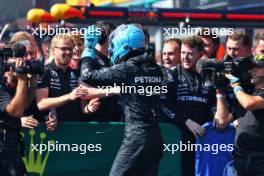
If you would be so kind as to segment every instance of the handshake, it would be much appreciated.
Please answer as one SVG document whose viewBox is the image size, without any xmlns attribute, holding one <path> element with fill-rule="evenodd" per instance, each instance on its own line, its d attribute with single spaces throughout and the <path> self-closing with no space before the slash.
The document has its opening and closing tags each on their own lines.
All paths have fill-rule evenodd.
<svg viewBox="0 0 264 176">
<path fill-rule="evenodd" d="M 101 92 L 102 94 L 106 94 L 107 93 L 106 90 L 102 89 L 98 89 L 85 84 L 85 85 L 82 84 L 80 85 L 76 88 L 72 90 L 73 91 L 68 94 L 67 95 L 69 100 L 72 101 L 73 101 L 79 98 L 83 100 L 89 100 L 95 98 L 102 97 L 102 95 L 98 93 Z"/>
<path fill-rule="evenodd" d="M 72 91 L 72 92 L 68 94 L 69 100 L 73 101 L 79 98 L 83 100 L 88 100 L 96 98 L 100 98 L 114 95 L 119 94 L 120 94 L 120 87 L 117 86 L 109 88 L 98 88 L 92 87 L 86 84 L 82 83 L 79 86 L 73 90 Z"/>
<path fill-rule="evenodd" d="M 75 88 L 72 92 L 68 94 L 69 98 L 71 101 L 75 100 L 79 98 L 84 102 L 86 102 L 85 105 L 86 106 L 82 108 L 84 113 L 91 113 L 95 112 L 99 109 L 100 105 L 100 101 L 99 99 L 98 90 L 100 90 L 101 89 L 94 88 L 87 85 L 80 85 L 79 87 Z M 88 102 L 86 101 L 89 100 Z M 98 95 L 98 97 L 96 96 Z"/>
</svg>

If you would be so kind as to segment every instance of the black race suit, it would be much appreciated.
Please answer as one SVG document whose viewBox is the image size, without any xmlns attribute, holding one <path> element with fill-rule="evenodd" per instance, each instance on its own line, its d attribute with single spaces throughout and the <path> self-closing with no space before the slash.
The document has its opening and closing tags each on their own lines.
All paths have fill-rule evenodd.
<svg viewBox="0 0 264 176">
<path fill-rule="evenodd" d="M 95 112 L 93 113 L 85 114 L 85 118 L 82 120 L 87 121 L 120 121 L 122 118 L 122 111 L 120 103 L 119 104 L 120 99 L 119 95 L 115 95 L 117 96 L 105 97 L 100 99 L 100 105 L 99 109 Z M 93 59 L 86 60 L 87 67 L 86 67 L 89 71 L 98 70 L 104 68 L 110 67 L 111 66 L 110 61 L 110 59 L 105 56 L 97 50 L 95 48 L 95 58 Z M 113 86 L 112 82 L 107 83 L 103 83 L 97 82 L 94 84 L 87 82 L 86 83 L 94 87 L 99 87 Z"/>
<path fill-rule="evenodd" d="M 151 62 L 143 55 L 127 60 L 129 61 L 107 68 L 105 68 L 100 70 L 88 71 L 87 66 L 87 60 L 92 58 L 82 58 L 81 78 L 84 83 L 95 84 L 99 82 L 102 84 L 106 84 L 110 83 L 120 85 L 123 90 L 121 94 L 121 103 L 125 118 L 126 125 L 124 131 L 124 139 L 110 171 L 110 176 L 153 176 L 157 175 L 159 162 L 163 154 L 163 145 L 162 138 L 156 115 L 159 110 L 159 95 L 148 95 L 150 89 L 161 85 L 162 75 L 160 68 L 155 64 Z M 123 89 L 131 89 L 129 90 L 125 90 Z"/>
<path fill-rule="evenodd" d="M 212 87 L 204 87 L 202 84 L 202 79 L 200 75 L 195 71 L 185 69 L 178 65 L 172 72 L 174 83 L 170 80 L 168 80 L 169 84 L 169 91 L 165 98 L 162 101 L 162 111 L 166 118 L 171 122 L 179 127 L 180 127 L 182 135 L 182 142 L 185 144 L 195 144 L 196 142 L 195 137 L 185 124 L 186 120 L 190 119 L 201 125 L 209 121 L 213 120 L 213 116 L 215 111 L 216 98 L 215 97 L 215 89 Z M 195 151 L 185 151 L 181 152 L 182 156 L 182 176 L 195 176 Z"/>
</svg>

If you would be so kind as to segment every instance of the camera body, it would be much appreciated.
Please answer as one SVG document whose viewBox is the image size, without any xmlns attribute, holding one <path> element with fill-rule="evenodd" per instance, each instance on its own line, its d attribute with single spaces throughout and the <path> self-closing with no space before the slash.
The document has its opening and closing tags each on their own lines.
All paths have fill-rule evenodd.
<svg viewBox="0 0 264 176">
<path fill-rule="evenodd" d="M 242 73 L 246 71 L 252 70 L 254 66 L 252 62 L 252 58 L 250 57 L 245 57 L 233 58 L 229 56 L 226 56 L 223 61 L 225 72 L 226 73 L 231 74 L 233 75 L 242 78 L 240 77 L 244 74 Z"/>
<path fill-rule="evenodd" d="M 14 44 L 14 47 L 12 48 L 4 48 L 1 50 L 0 51 L 0 75 L 3 75 L 3 73 L 10 70 L 11 69 L 20 74 L 27 74 L 27 73 L 31 74 L 35 74 L 42 75 L 44 72 L 44 65 L 42 61 L 40 60 L 26 60 L 24 66 L 22 67 L 16 68 L 15 66 L 15 62 L 11 62 L 7 61 L 10 60 L 12 58 L 21 57 L 25 56 L 26 52 L 26 48 L 25 46 L 18 43 L 19 44 Z"/>
<path fill-rule="evenodd" d="M 225 77 L 224 75 L 227 74 L 231 74 L 239 78 L 245 82 L 249 82 L 250 84 L 250 78 L 249 80 L 250 75 L 249 71 L 253 69 L 254 66 L 252 62 L 252 58 L 250 57 L 242 57 L 236 58 L 228 56 L 227 56 L 220 61 L 215 60 L 217 59 L 211 59 L 199 60 L 196 66 L 198 74 L 199 72 L 202 76 L 204 86 L 215 86 L 220 83 L 221 84 L 222 82 L 223 86 L 228 82 Z"/>
</svg>

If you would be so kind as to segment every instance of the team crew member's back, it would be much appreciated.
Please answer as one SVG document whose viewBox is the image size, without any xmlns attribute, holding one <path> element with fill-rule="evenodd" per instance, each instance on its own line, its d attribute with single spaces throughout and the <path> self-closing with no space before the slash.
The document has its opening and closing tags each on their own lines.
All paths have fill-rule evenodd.
<svg viewBox="0 0 264 176">
<path fill-rule="evenodd" d="M 98 70 L 104 68 L 110 67 L 112 65 L 110 61 L 110 58 L 106 57 L 109 55 L 108 50 L 108 45 L 110 33 L 115 29 L 115 26 L 111 23 L 104 21 L 98 21 L 97 20 L 96 25 L 101 32 L 101 33 L 98 38 L 97 44 L 95 45 L 94 52 L 94 58 L 89 60 L 87 60 L 87 67 L 88 71 Z M 114 96 L 101 98 L 99 101 L 100 101 L 100 106 L 98 110 L 96 112 L 92 113 L 86 115 L 84 120 L 95 121 L 120 121 L 122 116 L 122 112 L 121 108 L 119 94 Z M 112 83 L 108 82 L 102 83 L 98 82 L 95 84 L 90 84 L 90 85 L 95 87 L 99 86 L 101 87 L 110 86 L 114 86 Z"/>
<path fill-rule="evenodd" d="M 146 91 L 147 87 L 151 87 L 160 86 L 162 81 L 162 73 L 158 65 L 154 64 L 153 59 L 150 59 L 143 54 L 145 48 L 144 41 L 144 34 L 141 29 L 133 25 L 121 25 L 110 35 L 110 49 L 112 52 L 111 60 L 115 65 L 111 67 L 89 72 L 87 69 L 87 60 L 92 59 L 93 51 L 89 45 L 85 49 L 81 72 L 81 78 L 83 82 L 92 84 L 100 82 L 103 83 L 107 82 L 121 86 L 122 84 L 128 87 L 134 87 L 136 92 L 121 92 L 121 102 L 125 116 L 126 125 L 124 131 L 124 138 L 109 175 L 113 176 L 133 176 L 138 175 L 145 176 L 149 175 L 153 176 L 157 175 L 159 163 L 162 156 L 162 139 L 156 115 L 159 110 L 159 95 L 148 96 Z M 88 35 L 86 41 L 91 41 Z M 137 91 L 140 87 L 141 91 L 137 93 Z"/>
</svg>

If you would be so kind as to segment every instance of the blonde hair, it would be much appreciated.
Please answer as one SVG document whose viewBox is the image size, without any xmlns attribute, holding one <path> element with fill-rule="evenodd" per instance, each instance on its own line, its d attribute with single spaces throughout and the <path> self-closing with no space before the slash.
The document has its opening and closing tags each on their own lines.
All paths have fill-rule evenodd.
<svg viewBox="0 0 264 176">
<path fill-rule="evenodd" d="M 57 44 L 59 40 L 63 39 L 66 40 L 70 40 L 73 44 L 74 41 L 72 40 L 74 40 L 71 34 L 69 33 L 65 33 L 67 34 L 59 34 L 55 35 L 51 41 L 51 47 L 57 46 L 55 45 Z"/>
<path fill-rule="evenodd" d="M 80 32 L 76 31 L 71 31 L 70 35 L 71 35 L 74 41 L 77 41 L 75 40 L 80 41 L 84 42 L 84 37 Z"/>
</svg>

